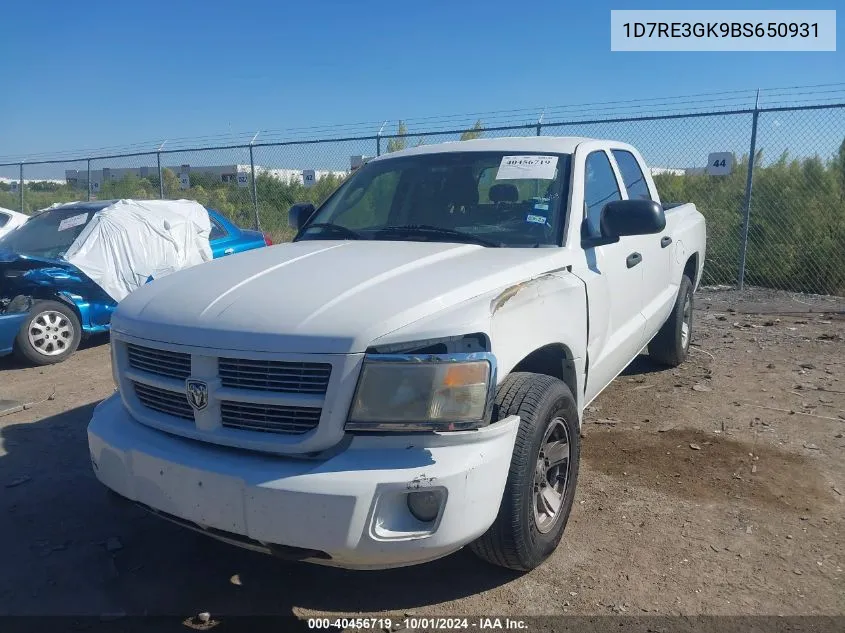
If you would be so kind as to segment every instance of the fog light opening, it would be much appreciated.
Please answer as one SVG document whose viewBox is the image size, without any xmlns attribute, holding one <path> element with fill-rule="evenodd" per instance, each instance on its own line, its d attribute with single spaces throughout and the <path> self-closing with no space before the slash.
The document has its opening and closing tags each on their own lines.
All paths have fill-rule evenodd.
<svg viewBox="0 0 845 633">
<path fill-rule="evenodd" d="M 425 490 L 410 492 L 407 496 L 407 504 L 410 512 L 416 519 L 424 523 L 429 523 L 434 521 L 439 515 L 443 499 L 443 495 L 441 490 Z"/>
</svg>

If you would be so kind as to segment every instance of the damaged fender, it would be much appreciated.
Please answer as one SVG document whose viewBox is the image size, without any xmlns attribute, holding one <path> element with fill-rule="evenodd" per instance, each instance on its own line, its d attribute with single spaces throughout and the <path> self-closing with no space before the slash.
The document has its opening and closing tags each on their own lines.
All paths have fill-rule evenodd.
<svg viewBox="0 0 845 633">
<path fill-rule="evenodd" d="M 485 335 L 497 360 L 497 379 L 500 384 L 520 362 L 536 351 L 549 346 L 558 346 L 568 350 L 569 371 L 579 379 L 574 392 L 580 412 L 583 402 L 583 379 L 586 367 L 587 301 L 584 282 L 563 267 L 525 280 L 509 286 L 485 293 L 414 322 L 374 341 L 373 347 L 396 345 L 406 342 L 447 338 L 463 334 L 480 333 Z"/>
<path fill-rule="evenodd" d="M 10 299 L 0 297 L 0 356 L 11 353 L 13 349 L 15 339 L 20 328 L 27 317 L 33 303 L 32 297 L 22 295 L 18 295 Z"/>
<path fill-rule="evenodd" d="M 21 255 L 4 250 L 0 255 L 0 356 L 12 353 L 17 334 L 36 300 L 60 301 L 75 310 L 85 335 L 107 330 L 111 315 L 117 303 L 88 277 L 74 266 L 62 261 Z"/>
</svg>

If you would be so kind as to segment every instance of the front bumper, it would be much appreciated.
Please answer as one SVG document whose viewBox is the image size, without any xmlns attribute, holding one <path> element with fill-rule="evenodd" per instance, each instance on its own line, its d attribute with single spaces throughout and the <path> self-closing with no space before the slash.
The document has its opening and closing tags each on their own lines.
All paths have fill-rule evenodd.
<svg viewBox="0 0 845 633">
<path fill-rule="evenodd" d="M 226 448 L 174 436 L 139 424 L 128 414 L 117 394 L 97 406 L 88 428 L 91 459 L 97 478 L 116 493 L 224 540 L 273 551 L 275 546 L 325 553 L 305 560 L 347 568 L 378 569 L 422 563 L 450 554 L 485 533 L 497 515 L 507 477 L 519 419 L 516 415 L 480 430 L 434 434 L 353 436 L 342 450 L 329 457 L 317 460 L 283 457 Z M 440 488 L 445 501 L 436 520 L 427 525 L 416 520 L 406 507 L 409 491 Z"/>
<path fill-rule="evenodd" d="M 14 347 L 15 339 L 22 325 L 28 316 L 28 312 L 19 312 L 21 313 L 0 314 L 0 357 L 12 353 Z"/>
</svg>

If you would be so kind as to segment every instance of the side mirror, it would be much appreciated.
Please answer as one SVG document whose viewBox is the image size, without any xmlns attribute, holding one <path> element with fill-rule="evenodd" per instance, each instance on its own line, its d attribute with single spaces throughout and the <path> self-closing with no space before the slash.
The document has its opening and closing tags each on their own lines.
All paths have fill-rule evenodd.
<svg viewBox="0 0 845 633">
<path fill-rule="evenodd" d="M 603 238 L 616 238 L 622 236 L 655 234 L 664 230 L 666 223 L 664 209 L 659 203 L 649 200 L 620 200 L 607 203 L 602 210 L 600 220 L 601 233 Z"/>
<path fill-rule="evenodd" d="M 315 206 L 310 203 L 298 203 L 291 206 L 288 213 L 288 222 L 291 227 L 298 232 L 313 215 L 315 212 Z"/>
</svg>

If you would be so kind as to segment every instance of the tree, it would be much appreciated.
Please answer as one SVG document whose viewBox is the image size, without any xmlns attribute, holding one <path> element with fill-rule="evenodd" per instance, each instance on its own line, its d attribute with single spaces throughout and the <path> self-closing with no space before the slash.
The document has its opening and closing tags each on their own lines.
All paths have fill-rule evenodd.
<svg viewBox="0 0 845 633">
<path fill-rule="evenodd" d="M 460 140 L 463 141 L 477 139 L 482 137 L 484 128 L 481 120 L 479 118 L 475 123 L 472 128 L 462 133 Z"/>
<path fill-rule="evenodd" d="M 180 182 L 173 170 L 169 168 L 164 168 L 163 173 L 164 187 L 165 197 L 173 196 L 176 195 L 180 188 Z"/>
<path fill-rule="evenodd" d="M 838 151 L 837 155 L 834 159 L 834 167 L 838 174 L 838 178 L 840 185 L 840 200 L 845 201 L 845 139 L 843 139 Z"/>
<path fill-rule="evenodd" d="M 389 153 L 402 150 L 407 147 L 407 140 L 408 130 L 406 124 L 400 120 L 398 124 L 397 132 L 396 136 L 388 140 L 387 151 Z"/>
</svg>

